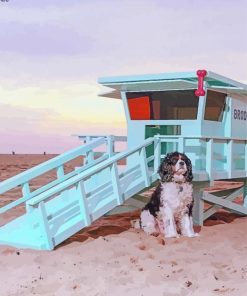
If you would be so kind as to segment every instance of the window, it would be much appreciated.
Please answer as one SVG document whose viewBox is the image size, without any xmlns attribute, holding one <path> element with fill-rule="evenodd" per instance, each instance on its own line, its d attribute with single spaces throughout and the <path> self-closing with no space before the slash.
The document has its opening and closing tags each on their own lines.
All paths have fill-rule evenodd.
<svg viewBox="0 0 247 296">
<path fill-rule="evenodd" d="M 185 119 L 189 120 L 197 118 L 198 102 L 198 97 L 194 95 L 194 90 L 178 90 L 174 91 L 166 91 L 144 92 L 135 92 L 127 93 L 128 104 L 129 108 L 130 114 L 131 119 L 136 120 L 172 120 Z"/>
<path fill-rule="evenodd" d="M 205 114 L 204 118 L 205 120 L 216 121 L 222 121 L 223 115 L 226 99 L 226 94 L 208 90 L 207 93 L 206 101 Z"/>
</svg>

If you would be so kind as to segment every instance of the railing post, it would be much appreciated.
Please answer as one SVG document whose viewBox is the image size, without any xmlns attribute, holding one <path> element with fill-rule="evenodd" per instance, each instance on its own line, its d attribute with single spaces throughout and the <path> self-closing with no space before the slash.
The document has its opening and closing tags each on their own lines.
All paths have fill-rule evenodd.
<svg viewBox="0 0 247 296">
<path fill-rule="evenodd" d="M 178 150 L 180 153 L 184 153 L 185 152 L 184 149 L 185 151 L 184 146 L 184 138 L 183 137 L 179 137 L 178 140 Z"/>
<path fill-rule="evenodd" d="M 107 135 L 107 152 L 109 156 L 109 157 L 114 155 L 114 137 L 113 135 L 109 135 L 108 137 Z"/>
<path fill-rule="evenodd" d="M 91 149 L 91 151 L 86 152 L 86 155 L 85 164 L 91 164 L 93 162 L 94 158 L 94 153 Z"/>
<path fill-rule="evenodd" d="M 91 143 L 91 136 L 86 136 L 85 141 L 87 145 L 90 141 Z"/>
<path fill-rule="evenodd" d="M 247 141 L 245 141 L 245 147 L 244 152 L 245 150 L 244 154 L 245 162 L 245 168 L 246 176 L 247 178 Z"/>
<path fill-rule="evenodd" d="M 212 186 L 214 182 L 213 177 L 213 139 L 209 139 L 206 143 L 206 170 L 208 174 L 210 183 L 211 187 Z"/>
<path fill-rule="evenodd" d="M 27 182 L 23 184 L 22 187 L 22 191 L 23 197 L 27 197 L 27 199 L 30 195 L 31 191 L 30 192 L 30 187 L 28 182 Z M 30 207 L 26 202 L 25 204 L 26 210 L 27 212 L 31 212 L 32 211 L 32 207 L 31 209 Z"/>
<path fill-rule="evenodd" d="M 117 163 L 115 161 L 110 167 L 110 171 L 111 175 L 112 183 L 114 194 L 116 197 L 118 205 L 121 205 L 124 201 L 121 190 L 121 186 L 120 185 L 118 171 L 117 167 Z"/>
<path fill-rule="evenodd" d="M 246 177 L 244 179 L 244 190 L 243 194 L 244 196 L 244 200 L 243 204 L 245 208 L 246 207 L 247 209 L 247 141 L 245 141 L 245 151 L 244 149 L 245 153 L 244 155 L 245 159 L 245 169 Z"/>
<path fill-rule="evenodd" d="M 24 183 L 22 186 L 22 190 L 23 196 L 27 196 L 30 195 L 30 187 L 28 182 Z"/>
<path fill-rule="evenodd" d="M 76 188 L 77 196 L 79 204 L 82 217 L 82 218 L 85 222 L 86 227 L 87 226 L 91 224 L 92 220 L 90 214 L 90 212 L 88 206 L 85 189 L 84 180 L 83 182 L 82 180 L 77 183 Z"/>
<path fill-rule="evenodd" d="M 64 177 L 64 172 L 63 165 L 59 166 L 56 170 L 57 170 L 57 178 L 61 178 Z"/>
<path fill-rule="evenodd" d="M 44 201 L 41 201 L 38 205 L 39 218 L 40 226 L 42 232 L 45 240 L 46 246 L 49 250 L 52 250 L 54 247 L 54 242 L 51 235 L 48 223 L 47 215 L 45 207 Z"/>
<path fill-rule="evenodd" d="M 146 187 L 149 187 L 151 182 L 150 183 L 150 178 L 148 168 L 147 162 L 146 153 L 145 147 L 142 147 L 140 150 L 139 154 L 140 160 L 141 170 L 145 184 Z"/>
<path fill-rule="evenodd" d="M 160 165 L 161 159 L 161 141 L 159 137 L 158 136 L 154 136 L 154 173 L 157 173 Z"/>
<path fill-rule="evenodd" d="M 228 141 L 227 145 L 227 149 L 226 150 L 227 152 L 226 156 L 227 162 L 226 166 L 228 167 L 226 167 L 228 174 L 228 178 L 232 178 L 233 166 L 233 141 L 232 139 Z"/>
</svg>

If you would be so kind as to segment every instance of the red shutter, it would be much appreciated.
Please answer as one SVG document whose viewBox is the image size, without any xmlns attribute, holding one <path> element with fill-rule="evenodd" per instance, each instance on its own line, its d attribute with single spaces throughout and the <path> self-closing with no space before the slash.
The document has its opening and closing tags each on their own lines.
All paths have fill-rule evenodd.
<svg viewBox="0 0 247 296">
<path fill-rule="evenodd" d="M 145 96 L 141 97 L 128 99 L 128 105 L 130 114 L 130 118 L 133 120 L 150 120 L 150 100 L 148 96 Z"/>
</svg>

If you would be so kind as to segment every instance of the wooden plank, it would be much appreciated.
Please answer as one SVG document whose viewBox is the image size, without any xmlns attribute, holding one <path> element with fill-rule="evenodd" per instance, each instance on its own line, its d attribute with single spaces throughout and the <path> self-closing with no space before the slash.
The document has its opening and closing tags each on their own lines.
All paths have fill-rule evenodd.
<svg viewBox="0 0 247 296">
<path fill-rule="evenodd" d="M 215 196 L 209 193 L 205 192 L 203 196 L 203 199 L 209 202 L 219 205 L 228 209 L 236 211 L 243 214 L 247 215 L 247 208 L 244 208 L 246 207 L 234 203 L 229 201 Z"/>
<path fill-rule="evenodd" d="M 232 201 L 236 198 L 243 193 L 243 187 L 240 188 L 229 195 L 225 197 L 221 196 L 222 197 L 218 197 L 216 198 L 226 199 L 224 200 Z M 219 209 L 222 207 L 219 205 L 215 205 L 210 208 L 204 211 L 203 218 L 203 220 L 205 220 L 212 215 Z M 203 196 L 202 197 L 203 199 Z"/>
</svg>

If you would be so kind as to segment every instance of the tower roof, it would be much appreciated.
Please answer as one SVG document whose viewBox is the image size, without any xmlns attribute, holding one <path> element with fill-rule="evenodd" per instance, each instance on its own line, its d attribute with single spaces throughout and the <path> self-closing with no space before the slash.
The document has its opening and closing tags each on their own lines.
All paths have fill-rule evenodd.
<svg viewBox="0 0 247 296">
<path fill-rule="evenodd" d="M 116 98 L 121 98 L 120 93 L 122 91 L 150 91 L 169 90 L 173 90 L 196 89 L 198 84 L 198 77 L 196 71 L 192 72 L 177 72 L 171 73 L 149 74 L 140 75 L 122 76 L 102 77 L 98 79 L 98 82 L 103 85 L 114 89 L 114 91 L 103 94 L 101 96 Z M 228 93 L 229 94 L 237 94 L 241 96 L 247 97 L 247 85 L 228 78 L 215 73 L 208 70 L 204 80 L 207 84 L 207 88 L 210 89 Z"/>
</svg>

